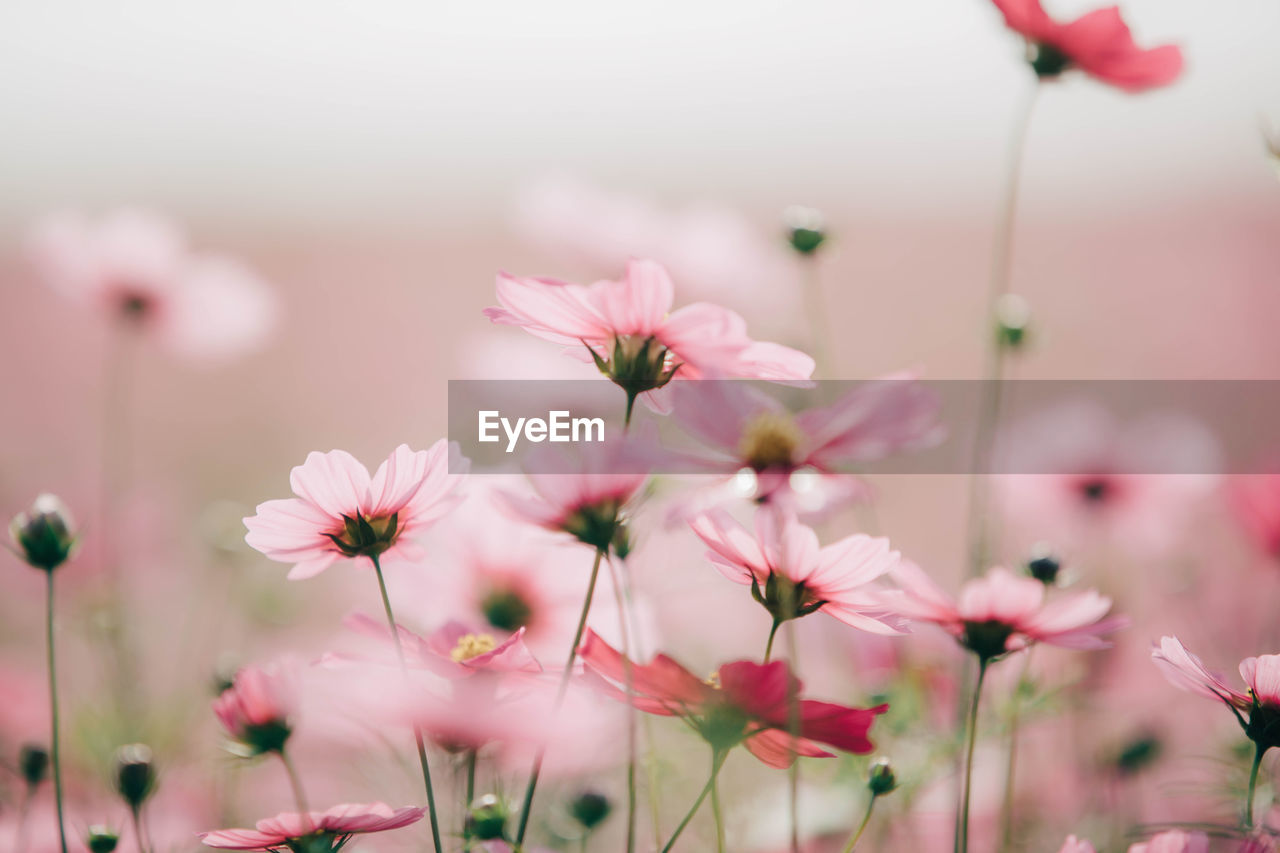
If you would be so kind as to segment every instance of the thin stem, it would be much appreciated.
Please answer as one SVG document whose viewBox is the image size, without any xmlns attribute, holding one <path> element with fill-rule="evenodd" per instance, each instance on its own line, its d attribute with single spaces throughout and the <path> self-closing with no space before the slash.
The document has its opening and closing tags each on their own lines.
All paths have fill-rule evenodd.
<svg viewBox="0 0 1280 853">
<path fill-rule="evenodd" d="M 629 430 L 633 414 L 634 405 L 638 395 L 634 392 L 628 389 L 626 392 L 626 404 L 624 422 L 624 433 Z"/>
<path fill-rule="evenodd" d="M 873 794 L 868 804 L 864 817 L 856 830 L 841 853 L 853 853 L 859 843 L 861 838 L 869 824 L 878 796 Z"/>
<path fill-rule="evenodd" d="M 48 679 L 51 720 L 51 757 L 60 845 L 61 853 L 67 853 L 68 849 L 65 829 L 60 747 L 60 723 L 56 667 L 54 616 L 54 570 L 46 570 L 46 636 Z"/>
<path fill-rule="evenodd" d="M 468 809 L 475 798 L 476 776 L 478 758 L 478 754 L 476 750 L 472 749 L 467 752 L 466 760 L 465 793 L 465 799 L 464 806 Z"/>
<path fill-rule="evenodd" d="M 131 808 L 131 817 L 132 825 L 135 836 L 138 853 L 145 853 L 151 845 L 149 834 L 145 834 L 146 830 L 145 822 L 142 819 L 142 805 L 138 805 Z"/>
<path fill-rule="evenodd" d="M 810 333 L 810 344 L 816 365 L 815 375 L 825 375 L 827 366 L 827 338 L 826 329 L 827 319 L 825 301 L 823 297 L 816 253 L 801 258 L 802 274 L 804 281 L 803 289 Z"/>
<path fill-rule="evenodd" d="M 957 853 L 968 853 L 969 816 L 973 758 L 975 749 L 978 712 L 982 687 L 988 665 L 990 660 L 982 656 L 979 660 L 979 668 L 968 716 L 966 748 L 961 802 L 957 815 L 956 846 Z"/>
<path fill-rule="evenodd" d="M 1257 780 L 1262 760 L 1267 748 L 1259 743 L 1255 749 L 1255 753 L 1250 772 L 1245 805 L 1245 829 L 1251 831 L 1254 827 L 1254 818 L 1253 811 Z"/>
<path fill-rule="evenodd" d="M 297 771 L 296 767 L 288 753 L 283 748 L 277 753 L 285 769 L 296 804 L 306 824 L 310 826 L 310 811 L 301 778 Z"/>
<path fill-rule="evenodd" d="M 711 801 L 715 827 L 717 844 L 716 849 L 718 853 L 725 853 L 726 848 L 725 837 L 725 826 L 719 793 L 718 774 L 713 774 L 711 778 Z"/>
<path fill-rule="evenodd" d="M 424 740 L 420 729 L 415 723 L 413 733 L 427 797 L 431 830 L 436 853 L 443 853 L 443 846 L 440 831 L 434 790 Z M 370 558 L 374 566 L 386 617 L 402 672 L 407 679 L 408 671 L 396 623 L 378 556 L 372 554 Z"/>
<path fill-rule="evenodd" d="M 985 362 L 971 462 L 968 530 L 970 576 L 978 576 L 988 559 L 992 537 L 988 517 L 989 492 L 987 476 L 990 472 L 997 423 L 1000 415 L 1006 346 L 991 327 L 984 330 L 986 342 Z M 1026 141 L 1039 89 L 1037 84 L 1025 99 L 1014 122 L 1008 157 L 1005 192 L 993 243 L 990 278 L 987 296 L 987 318 L 993 317 L 998 302 L 1008 291 L 1018 196 Z"/>
<path fill-rule="evenodd" d="M 1002 851 L 1010 850 L 1012 844 L 1015 783 L 1018 749 L 1018 730 L 1020 724 L 1022 689 L 1028 682 L 1028 675 L 1030 667 L 1032 649 L 1028 649 L 1024 654 L 1023 668 L 1015 687 L 1010 713 L 1009 732 L 1009 744 L 1006 770 L 1004 794 L 1002 802 L 1001 840 L 999 848 Z"/>
<path fill-rule="evenodd" d="M 727 754 L 723 751 L 713 752 L 711 774 L 706 784 L 689 810 L 679 824 L 671 837 L 660 853 L 669 853 L 684 830 L 694 817 L 703 802 L 716 786 L 716 781 Z"/>
<path fill-rule="evenodd" d="M 615 603 L 618 613 L 623 657 L 624 687 L 628 702 L 628 746 L 627 789 L 628 797 L 626 853 L 634 853 L 636 846 L 637 812 L 637 794 L 638 712 L 632 703 L 634 692 L 634 679 L 631 646 L 627 615 L 627 603 L 623 585 L 622 575 L 625 570 L 610 560 L 610 571 L 615 594 Z"/>
<path fill-rule="evenodd" d="M 604 549 L 597 549 L 575 634 L 556 694 L 554 707 L 558 712 L 567 690 L 592 603 L 601 563 L 604 556 Z M 530 812 L 545 755 L 545 747 L 540 747 L 536 754 L 521 808 L 521 815 L 517 833 L 515 846 L 518 850 L 523 844 L 530 817 Z"/>
<path fill-rule="evenodd" d="M 768 637 L 764 657 L 764 663 L 768 664 L 771 660 L 774 641 L 777 633 L 782 623 L 781 620 L 775 619 L 772 624 Z"/>
</svg>

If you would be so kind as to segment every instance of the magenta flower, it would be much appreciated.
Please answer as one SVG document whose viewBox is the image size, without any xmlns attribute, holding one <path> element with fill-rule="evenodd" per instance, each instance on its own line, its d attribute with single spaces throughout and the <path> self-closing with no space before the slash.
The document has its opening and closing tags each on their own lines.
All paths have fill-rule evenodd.
<svg viewBox="0 0 1280 853">
<path fill-rule="evenodd" d="M 195 254 L 187 247 L 177 226 L 167 219 L 145 211 L 121 209 L 96 221 L 72 212 L 51 216 L 37 226 L 29 243 L 36 269 L 49 285 L 70 299 L 102 311 L 109 319 L 123 321 L 156 337 L 163 346 L 180 355 L 208 361 L 233 356 L 259 347 L 275 324 L 278 311 L 275 293 L 246 267 L 227 258 Z"/>
<path fill-rule="evenodd" d="M 1074 835 L 1070 835 L 1065 841 L 1059 852 L 1060 853 L 1096 853 L 1094 846 L 1087 840 L 1081 839 Z"/>
<path fill-rule="evenodd" d="M 672 312 L 675 287 L 665 268 L 651 260 L 632 260 L 622 281 L 601 281 L 587 287 L 543 278 L 518 278 L 501 273 L 497 280 L 497 296 L 500 306 L 486 309 L 484 314 L 496 323 L 520 326 L 533 335 L 571 347 L 585 346 L 601 371 L 628 392 L 629 398 L 664 387 L 678 372 L 682 378 L 729 377 L 781 380 L 806 379 L 813 373 L 814 361 L 808 355 L 781 345 L 752 341 L 741 315 L 708 303 L 695 303 Z"/>
<path fill-rule="evenodd" d="M 427 451 L 412 451 L 405 445 L 399 446 L 370 479 L 367 469 L 346 451 L 311 452 L 302 466 L 294 467 L 289 478 L 296 498 L 268 501 L 258 506 L 256 515 L 243 520 L 248 530 L 245 542 L 273 560 L 295 564 L 287 577 L 291 579 L 310 578 L 341 559 L 396 557 L 410 560 L 420 558 L 421 550 L 410 539 L 448 512 L 460 500 L 459 487 L 467 466 L 456 445 L 440 440 Z"/>
<path fill-rule="evenodd" d="M 237 671 L 232 682 L 213 702 L 213 710 L 226 732 L 252 755 L 282 751 L 292 731 L 292 719 L 297 710 L 300 685 L 296 668 L 288 662 L 263 666 L 246 666 Z"/>
<path fill-rule="evenodd" d="M 1038 0 L 993 0 L 1009 27 L 1026 38 L 1031 48 L 1030 62 L 1039 77 L 1044 78 L 1054 77 L 1071 68 L 1078 68 L 1098 80 L 1134 94 L 1174 82 L 1182 71 L 1183 59 L 1179 47 L 1168 45 L 1145 49 L 1137 46 L 1117 7 L 1112 6 L 1090 12 L 1069 23 L 1060 23 L 1051 18 Z"/>
<path fill-rule="evenodd" d="M 1188 832 L 1180 830 L 1170 830 L 1159 833 L 1146 842 L 1135 843 L 1129 847 L 1128 853 L 1209 853 L 1209 838 L 1204 832 Z"/>
<path fill-rule="evenodd" d="M 756 511 L 754 533 L 748 531 L 723 510 L 713 510 L 690 522 L 693 530 L 710 549 L 706 556 L 728 579 L 751 587 L 753 597 L 769 611 L 776 624 L 821 610 L 848 625 L 879 634 L 901 633 L 903 622 L 869 585 L 889 572 L 899 561 L 901 555 L 891 549 L 887 539 L 855 534 L 822 548 L 815 531 L 799 522 L 794 515 L 765 508 Z"/>
<path fill-rule="evenodd" d="M 323 812 L 295 813 L 286 812 L 258 822 L 255 829 L 232 829 L 201 833 L 200 837 L 206 846 L 224 849 L 251 851 L 293 851 L 297 853 L 331 853 L 340 849 L 353 835 L 389 831 L 410 825 L 422 819 L 426 809 L 414 807 L 393 809 L 382 803 L 346 804 L 335 806 Z"/>
<path fill-rule="evenodd" d="M 937 624 L 953 636 L 962 645 L 987 661 L 1040 643 L 1081 650 L 1101 649 L 1110 645 L 1101 637 L 1124 627 L 1128 621 L 1118 617 L 1104 618 L 1111 608 L 1111 600 L 1094 591 L 1062 595 L 1046 602 L 1046 586 L 1033 578 L 1017 576 L 1003 568 L 993 568 L 984 576 L 964 584 L 958 601 L 954 601 L 914 564 L 903 560 L 891 573 L 902 589 L 883 594 L 893 609 L 907 618 Z"/>
<path fill-rule="evenodd" d="M 860 466 L 897 452 L 931 446 L 941 435 L 938 398 L 914 380 L 906 377 L 878 380 L 858 385 L 833 404 L 792 413 L 776 400 L 745 382 L 710 382 L 682 385 L 675 390 L 673 415 L 682 426 L 707 445 L 707 466 L 726 475 L 748 469 L 756 474 L 756 500 L 789 500 L 793 473 L 805 469 L 827 475 L 848 474 Z"/>
<path fill-rule="evenodd" d="M 664 654 L 645 664 L 633 664 L 589 630 L 579 652 L 599 689 L 649 714 L 684 717 L 718 754 L 741 744 L 768 766 L 788 767 L 797 756 L 832 757 L 819 744 L 862 755 L 874 750 L 868 733 L 877 716 L 887 711 L 888 705 L 864 709 L 805 699 L 799 700 L 799 740 L 789 734 L 790 697 L 801 695 L 802 685 L 782 660 L 762 665 L 746 660 L 724 664 L 714 676 L 704 681 Z M 630 695 L 624 688 L 630 683 Z"/>
</svg>

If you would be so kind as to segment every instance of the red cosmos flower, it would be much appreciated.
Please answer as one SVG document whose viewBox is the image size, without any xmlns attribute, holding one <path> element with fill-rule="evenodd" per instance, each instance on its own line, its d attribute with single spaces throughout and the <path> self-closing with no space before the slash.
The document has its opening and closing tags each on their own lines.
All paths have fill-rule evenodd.
<svg viewBox="0 0 1280 853">
<path fill-rule="evenodd" d="M 874 750 L 867 734 L 876 717 L 889 709 L 887 703 L 867 710 L 807 699 L 799 700 L 800 738 L 794 741 L 788 732 L 790 696 L 801 694 L 802 686 L 782 660 L 762 665 L 746 660 L 726 664 L 705 682 L 664 654 L 656 656 L 649 664 L 633 664 L 589 630 L 579 652 L 592 680 L 604 691 L 642 711 L 657 715 L 682 717 L 690 723 L 718 754 L 741 744 L 768 766 L 783 768 L 793 763 L 795 756 L 832 757 L 819 744 L 862 755 Z M 631 683 L 630 698 L 621 686 Z"/>
<path fill-rule="evenodd" d="M 287 662 L 264 666 L 247 666 L 236 672 L 231 685 L 224 690 L 213 703 L 213 710 L 228 734 L 255 755 L 282 750 L 292 730 L 292 719 L 298 704 L 299 682 L 297 669 Z"/>
<path fill-rule="evenodd" d="M 1029 60 L 1040 78 L 1054 77 L 1070 68 L 1078 68 L 1096 79 L 1126 91 L 1134 93 L 1169 84 L 1179 76 L 1183 66 L 1182 54 L 1178 46 L 1166 45 L 1146 50 L 1137 46 L 1117 7 L 1113 6 L 1093 11 L 1069 23 L 1058 23 L 1046 13 L 1039 0 L 992 0 L 1009 27 L 1026 38 L 1031 49 Z"/>
<path fill-rule="evenodd" d="M 331 853 L 341 848 L 353 835 L 387 831 L 410 825 L 421 819 L 426 809 L 414 807 L 392 809 L 383 803 L 338 805 L 323 812 L 295 813 L 286 812 L 258 822 L 255 829 L 232 829 L 203 833 L 199 835 L 206 846 L 224 849 L 251 851 L 293 851 L 297 853 Z"/>
<path fill-rule="evenodd" d="M 1017 576 L 1003 568 L 993 568 L 983 577 L 969 581 L 963 588 L 958 601 L 953 601 L 918 566 L 903 560 L 891 573 L 902 589 L 883 593 L 885 600 L 899 613 L 908 618 L 937 624 L 955 637 L 960 644 L 987 660 L 1040 643 L 1081 650 L 1106 648 L 1109 644 L 1100 637 L 1124 627 L 1128 622 L 1121 617 L 1105 618 L 1112 601 L 1093 590 L 1061 596 L 1046 602 L 1045 585 L 1033 578 Z"/>
<path fill-rule="evenodd" d="M 898 552 L 891 550 L 888 540 L 857 533 L 822 548 L 815 532 L 790 514 L 766 508 L 756 511 L 754 535 L 741 526 L 724 510 L 714 510 L 691 521 L 691 527 L 708 547 L 707 557 L 729 580 L 751 585 L 753 595 L 779 623 L 820 610 L 853 627 L 879 634 L 902 633 L 903 620 L 889 609 L 870 584 L 890 571 L 900 560 Z"/>
</svg>

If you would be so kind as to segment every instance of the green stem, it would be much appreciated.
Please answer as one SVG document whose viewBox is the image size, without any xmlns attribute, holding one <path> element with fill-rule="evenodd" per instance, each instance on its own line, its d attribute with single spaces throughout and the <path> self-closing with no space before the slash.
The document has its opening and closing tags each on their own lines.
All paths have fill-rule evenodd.
<svg viewBox="0 0 1280 853">
<path fill-rule="evenodd" d="M 873 794 L 868 804 L 864 817 L 856 830 L 841 853 L 853 853 L 865 831 L 869 824 L 878 796 Z"/>
<path fill-rule="evenodd" d="M 443 846 L 440 831 L 435 797 L 424 740 L 420 728 L 415 724 L 412 728 L 427 797 L 431 830 L 436 853 L 443 853 Z M 374 566 L 386 617 L 402 672 L 407 680 L 408 670 L 399 636 L 398 630 L 378 556 L 371 554 L 370 558 Z"/>
<path fill-rule="evenodd" d="M 465 800 L 464 805 L 468 810 L 475 798 L 476 776 L 478 757 L 477 751 L 473 749 L 467 752 L 466 761 L 465 794 Z"/>
<path fill-rule="evenodd" d="M 709 779 L 692 806 L 678 825 L 670 839 L 662 849 L 661 853 L 669 853 L 684 830 L 691 821 L 706 798 L 715 789 L 717 778 L 728 752 L 720 751 L 714 751 L 712 759 L 712 769 Z"/>
<path fill-rule="evenodd" d="M 282 748 L 278 753 L 287 775 L 297 806 L 305 824 L 310 825 L 310 811 L 301 779 L 291 758 L 286 751 Z"/>
<path fill-rule="evenodd" d="M 782 623 L 782 621 L 775 618 L 772 624 L 768 637 L 764 658 L 764 663 L 769 663 L 771 659 L 773 646 L 776 635 Z"/>
<path fill-rule="evenodd" d="M 601 549 L 597 549 L 575 634 L 559 684 L 554 705 L 557 712 L 562 703 L 567 690 L 592 603 L 600 567 L 605 551 Z M 541 747 L 536 754 L 522 804 L 515 846 L 518 851 L 522 846 L 529 822 L 531 808 L 545 755 L 545 747 Z"/>
<path fill-rule="evenodd" d="M 972 772 L 975 747 L 978 712 L 983 683 L 989 662 L 989 658 L 981 657 L 979 661 L 979 668 L 968 716 L 967 731 L 967 740 L 962 785 L 961 803 L 957 815 L 956 844 L 956 853 L 967 853 Z"/>
<path fill-rule="evenodd" d="M 634 692 L 634 680 L 630 634 L 627 616 L 627 604 L 622 577 L 623 570 L 610 560 L 610 571 L 615 593 L 615 605 L 618 611 L 620 633 L 622 642 L 625 693 L 628 699 L 628 745 L 627 790 L 628 797 L 626 853 L 634 853 L 636 846 L 637 814 L 637 794 L 638 712 L 632 703 Z"/>
<path fill-rule="evenodd" d="M 632 420 L 634 405 L 638 395 L 630 389 L 626 389 L 626 403 L 624 423 L 624 433 L 629 430 L 630 424 Z"/>
<path fill-rule="evenodd" d="M 54 616 L 54 575 L 52 570 L 46 570 L 46 642 L 51 721 L 51 757 L 55 795 L 55 800 L 61 853 L 68 853 L 65 828 L 60 746 L 60 723 L 56 667 Z"/>
<path fill-rule="evenodd" d="M 726 848 L 725 837 L 725 826 L 719 793 L 718 774 L 713 774 L 711 778 L 711 801 L 716 833 L 717 844 L 716 849 L 718 853 L 725 853 Z"/>
<path fill-rule="evenodd" d="M 1259 744 L 1255 748 L 1255 753 L 1250 772 L 1245 805 L 1245 829 L 1251 831 L 1254 827 L 1254 821 L 1253 810 L 1257 780 L 1262 760 L 1267 748 Z"/>
<path fill-rule="evenodd" d="M 826 373 L 827 363 L 827 340 L 826 327 L 828 318 L 822 291 L 817 258 L 817 252 L 801 258 L 805 307 L 810 328 L 810 343 L 816 366 L 815 378 Z"/>
<path fill-rule="evenodd" d="M 987 340 L 983 380 L 980 389 L 978 416 L 971 458 L 968 529 L 969 551 L 969 576 L 975 577 L 982 572 L 989 557 L 992 536 L 988 517 L 989 491 L 987 479 L 991 467 L 997 424 L 1001 408 L 1006 345 L 993 328 L 984 330 Z M 1039 89 L 1037 84 L 1025 100 L 1015 119 L 1008 157 L 1005 191 L 992 249 L 991 273 L 987 298 L 987 319 L 993 318 L 998 301 L 1008 292 L 1013 242 L 1013 235 L 1025 145 Z"/>
</svg>

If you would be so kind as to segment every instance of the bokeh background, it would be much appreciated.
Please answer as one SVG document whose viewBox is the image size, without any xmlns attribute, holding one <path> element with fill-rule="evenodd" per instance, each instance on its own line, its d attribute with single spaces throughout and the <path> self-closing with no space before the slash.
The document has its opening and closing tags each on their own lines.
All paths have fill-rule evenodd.
<svg viewBox="0 0 1280 853">
<path fill-rule="evenodd" d="M 497 269 L 584 281 L 617 274 L 629 254 L 652 255 L 672 267 L 680 302 L 709 298 L 745 314 L 756 337 L 808 346 L 798 267 L 781 238 L 780 211 L 797 202 L 823 210 L 833 237 L 820 262 L 834 378 L 867 378 L 910 367 L 931 378 L 973 378 L 981 373 L 991 246 L 1015 109 L 1033 83 L 1018 41 L 984 0 L 876 3 L 232 3 L 205 5 L 133 2 L 9 4 L 0 11 L 0 377 L 0 507 L 13 514 L 40 491 L 57 491 L 91 524 L 98 514 L 102 412 L 110 404 L 127 411 L 129 445 L 112 450 L 126 486 L 112 515 L 137 567 L 130 582 L 153 695 L 177 695 L 171 743 L 214 734 L 197 696 L 218 664 L 323 642 L 350 602 L 376 607 L 373 588 L 334 572 L 315 584 L 285 585 L 281 569 L 243 548 L 237 519 L 262 499 L 284 496 L 288 470 L 311 450 L 341 447 L 374 464 L 400 441 L 424 447 L 444 433 L 446 380 L 582 375 L 555 350 L 483 319 Z M 1260 1 L 1130 0 L 1124 9 L 1141 43 L 1180 43 L 1188 69 L 1177 85 L 1138 97 L 1119 94 L 1077 75 L 1045 87 L 1028 140 L 1011 280 L 1034 308 L 1034 341 L 1013 367 L 1018 378 L 1279 378 L 1280 185 L 1264 134 L 1280 124 L 1280 6 Z M 225 365 L 191 365 L 138 342 L 131 384 L 108 395 L 102 378 L 107 336 L 100 317 L 70 305 L 35 277 L 22 249 L 29 226 L 45 213 L 69 207 L 98 211 L 129 203 L 158 209 L 184 222 L 195 245 L 240 257 L 279 293 L 279 324 L 264 349 Z M 1175 630 L 1227 670 L 1257 644 L 1220 620 L 1278 594 L 1280 584 L 1210 491 L 1174 547 L 1154 551 L 1086 540 L 1061 544 L 1089 582 L 1117 594 L 1136 620 L 1116 657 L 1135 662 L 1109 704 L 1131 716 L 1103 733 L 1118 744 L 1147 728 L 1169 737 L 1159 776 L 1137 785 L 1130 808 L 1151 821 L 1168 818 L 1167 792 L 1207 786 L 1202 758 L 1222 743 L 1182 738 L 1163 707 L 1175 696 L 1142 659 L 1152 638 Z M 966 483 L 960 477 L 878 480 L 877 526 L 944 583 L 962 572 Z M 16 684 L 39 683 L 39 581 L 6 557 L 0 655 Z M 686 556 L 677 572 L 656 556 L 647 583 L 657 623 L 676 638 L 723 583 L 675 533 Z M 92 656 L 83 655 L 68 695 L 85 702 L 94 695 Z M 691 659 L 712 661 L 732 640 L 700 637 L 686 641 Z M 38 691 L 15 688 L 8 710 L 40 720 Z M 1007 546 L 1010 560 L 1041 533 L 1013 528 Z M 1090 811 L 1082 794 L 1058 825 Z M 1206 615 L 1205 577 L 1222 599 Z M 839 690 L 836 664 L 814 679 Z M 94 764 L 91 732 L 80 739 L 86 766 Z M 1051 8 L 1067 16 L 1087 5 L 1062 1 Z"/>
</svg>

